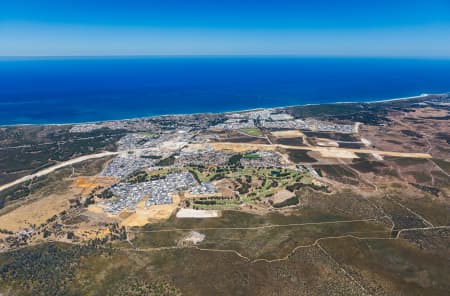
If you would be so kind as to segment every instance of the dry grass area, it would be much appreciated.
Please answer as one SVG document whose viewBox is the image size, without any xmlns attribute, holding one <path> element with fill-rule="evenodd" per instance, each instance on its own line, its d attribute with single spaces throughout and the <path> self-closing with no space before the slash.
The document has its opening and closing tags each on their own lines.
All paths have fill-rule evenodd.
<svg viewBox="0 0 450 296">
<path fill-rule="evenodd" d="M 286 130 L 282 131 L 272 131 L 271 134 L 276 137 L 279 138 L 287 138 L 298 137 L 302 137 L 305 135 L 299 130 Z"/>
<path fill-rule="evenodd" d="M 99 213 L 95 213 L 89 210 L 87 211 L 83 211 L 77 215 L 76 212 L 71 218 L 67 219 L 63 222 L 64 226 L 64 229 L 72 231 L 79 240 L 80 241 L 86 241 L 94 239 L 102 239 L 111 235 L 111 229 L 107 226 L 109 225 L 117 223 L 120 221 L 117 217 L 107 217 L 103 212 Z"/>
<path fill-rule="evenodd" d="M 275 203 L 280 203 L 294 196 L 294 193 L 287 190 L 286 189 L 282 189 L 274 194 L 270 199 Z"/>
<path fill-rule="evenodd" d="M 320 146 L 331 147 L 339 147 L 339 145 L 336 141 L 324 138 L 317 138 L 315 139 L 316 145 Z"/>
<path fill-rule="evenodd" d="M 210 143 L 211 147 L 217 150 L 231 151 L 240 153 L 257 149 L 260 150 L 270 151 L 274 151 L 278 148 L 301 150 L 319 151 L 325 157 L 344 158 L 358 158 L 353 156 L 355 152 L 356 153 L 370 154 L 375 153 L 385 156 L 390 156 L 410 158 L 431 158 L 431 155 L 427 153 L 417 153 L 385 151 L 378 150 L 360 149 L 342 148 L 320 147 L 310 147 L 292 146 L 275 144 L 271 145 L 263 144 L 256 145 L 258 144 L 235 143 L 221 142 L 219 143 Z"/>
<path fill-rule="evenodd" d="M 446 110 L 441 109 L 441 110 L 429 107 L 425 107 L 427 108 L 419 108 L 415 109 L 411 114 L 408 115 L 415 117 L 441 117 L 449 115 L 449 112 Z"/>
<path fill-rule="evenodd" d="M 218 131 L 214 132 L 214 137 L 215 141 L 222 142 L 247 143 L 262 144 L 268 144 L 269 142 L 263 136 L 259 129 L 243 129 L 245 130 L 240 130 Z"/>
<path fill-rule="evenodd" d="M 216 182 L 215 181 L 215 185 L 218 190 L 223 197 L 231 198 L 235 197 L 236 193 L 235 192 L 236 188 L 238 185 L 236 181 L 229 179 L 222 179 Z"/>
<path fill-rule="evenodd" d="M 36 200 L 30 203 L 21 206 L 12 211 L 0 216 L 0 222 L 1 228 L 16 232 L 25 228 L 30 228 L 31 225 L 39 225 L 45 222 L 53 216 L 58 214 L 69 207 L 69 199 L 75 195 L 80 194 L 80 190 L 67 190 L 69 191 L 58 194 L 53 194 Z"/>
<path fill-rule="evenodd" d="M 354 152 L 342 150 L 338 150 L 334 149 L 333 150 L 329 149 L 331 150 L 320 150 L 320 155 L 325 158 L 342 158 L 351 159 L 358 158 L 358 157 Z"/>
<path fill-rule="evenodd" d="M 2 191 L 9 188 L 29 180 L 32 180 L 33 178 L 45 176 L 54 172 L 62 168 L 67 167 L 71 165 L 75 165 L 94 159 L 100 159 L 104 158 L 108 156 L 115 155 L 118 153 L 116 152 L 103 152 L 101 153 L 86 155 L 66 161 L 62 162 L 50 167 L 40 170 L 35 173 L 31 174 L 15 180 L 9 183 L 4 184 L 0 186 L 0 191 Z"/>
<path fill-rule="evenodd" d="M 175 211 L 180 201 L 180 198 L 178 194 L 172 195 L 173 203 L 165 205 L 155 205 L 151 206 L 147 209 L 144 207 L 145 201 L 142 201 L 137 205 L 135 213 L 133 213 L 123 220 L 121 221 L 120 225 L 128 227 L 135 226 L 143 226 L 147 224 L 152 223 L 159 222 L 163 220 L 167 220 Z"/>
<path fill-rule="evenodd" d="M 216 150 L 221 150 L 230 151 L 234 152 L 241 153 L 254 150 L 256 149 L 274 151 L 277 147 L 273 145 L 260 145 L 241 143 L 240 143 L 218 142 L 216 143 L 210 143 L 211 147 L 212 147 Z"/>
<path fill-rule="evenodd" d="M 448 145 L 446 141 L 450 132 L 447 116 L 449 115 L 449 111 L 440 109 L 427 107 L 428 108 L 417 108 L 413 109 L 409 112 L 391 112 L 388 117 L 392 121 L 382 126 L 378 126 L 362 125 L 360 129 L 361 136 L 371 142 L 371 148 L 381 150 L 386 150 L 404 152 L 408 152 L 415 151 L 428 153 L 437 158 L 446 158 L 449 152 Z"/>
<path fill-rule="evenodd" d="M 190 194 L 189 192 L 185 192 L 184 194 L 184 198 L 188 199 L 201 198 L 217 197 L 221 197 L 223 196 L 221 192 L 214 193 L 198 194 Z"/>
<path fill-rule="evenodd" d="M 85 210 L 82 203 L 84 197 L 89 195 L 92 191 L 101 187 L 108 186 L 115 180 L 111 178 L 95 177 L 89 177 L 90 174 L 96 174 L 101 168 L 106 159 L 94 159 L 74 166 L 74 169 L 64 168 L 50 174 L 30 186 L 36 186 L 34 190 L 26 197 L 16 201 L 0 215 L 0 228 L 15 232 L 25 229 L 35 229 L 33 236 L 26 241 L 30 244 L 39 243 L 46 240 L 44 233 L 50 233 L 48 239 L 65 242 L 71 241 L 67 237 L 67 232 L 72 232 L 79 240 L 101 237 L 108 234 L 99 233 L 110 218 L 92 213 L 93 216 L 101 217 L 91 221 L 91 217 L 86 217 L 81 213 L 91 213 Z"/>
<path fill-rule="evenodd" d="M 74 181 L 72 187 L 82 189 L 82 195 L 86 195 L 93 191 L 94 189 L 99 188 L 105 188 L 110 186 L 117 181 L 117 178 L 112 177 L 96 176 L 80 176 L 82 177 L 77 177 Z"/>
<path fill-rule="evenodd" d="M 98 214 L 104 214 L 104 209 L 107 208 L 103 205 L 98 203 L 96 203 L 88 206 L 87 210 L 93 213 Z"/>
<path fill-rule="evenodd" d="M 85 240 L 100 239 L 107 237 L 111 234 L 110 230 L 107 228 L 103 228 L 98 225 L 84 225 L 74 230 L 74 234 L 78 237 L 79 237 Z"/>
</svg>

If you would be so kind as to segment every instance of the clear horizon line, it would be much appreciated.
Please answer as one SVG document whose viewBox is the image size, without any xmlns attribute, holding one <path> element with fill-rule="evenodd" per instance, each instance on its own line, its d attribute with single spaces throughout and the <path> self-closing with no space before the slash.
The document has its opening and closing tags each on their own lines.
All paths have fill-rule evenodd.
<svg viewBox="0 0 450 296">
<path fill-rule="evenodd" d="M 90 54 L 82 55 L 84 54 L 52 55 L 0 55 L 0 59 L 11 59 L 26 58 L 30 59 L 37 58 L 35 59 L 44 58 L 128 58 L 151 57 L 178 58 L 176 57 L 250 57 L 261 58 L 265 57 L 282 58 L 362 58 L 360 59 L 371 58 L 375 59 L 379 58 L 388 59 L 427 59 L 444 60 L 450 59 L 450 56 L 414 56 L 404 55 L 406 56 L 398 55 L 348 55 L 344 54 L 330 55 L 294 54 L 266 54 L 254 53 L 250 54 L 238 53 L 234 54 L 232 53 L 224 54 L 192 53 L 190 54 Z"/>
</svg>

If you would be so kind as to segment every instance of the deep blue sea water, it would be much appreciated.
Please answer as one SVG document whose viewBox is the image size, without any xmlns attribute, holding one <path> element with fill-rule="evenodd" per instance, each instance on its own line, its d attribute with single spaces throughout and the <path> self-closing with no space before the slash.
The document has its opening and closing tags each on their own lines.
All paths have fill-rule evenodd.
<svg viewBox="0 0 450 296">
<path fill-rule="evenodd" d="M 191 57 L 187 58 L 175 57 L 167 58 L 76 58 L 0 59 L 0 124 L 69 123 L 129 118 L 165 114 L 233 111 L 252 108 L 348 101 L 368 101 L 418 95 L 422 93 L 441 93 L 450 91 L 450 60 L 420 59 L 310 58 Z"/>
</svg>

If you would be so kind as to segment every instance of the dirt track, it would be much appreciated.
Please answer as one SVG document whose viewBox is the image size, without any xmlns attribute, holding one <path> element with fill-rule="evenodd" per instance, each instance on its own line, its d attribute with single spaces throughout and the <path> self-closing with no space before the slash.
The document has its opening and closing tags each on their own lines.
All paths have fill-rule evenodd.
<svg viewBox="0 0 450 296">
<path fill-rule="evenodd" d="M 221 150 L 232 150 L 237 152 L 241 152 L 258 149 L 267 150 L 275 150 L 276 148 L 280 148 L 296 150 L 306 150 L 313 151 L 324 152 L 328 155 L 333 153 L 337 157 L 344 152 L 345 153 L 355 153 L 372 154 L 374 153 L 379 155 L 388 156 L 411 158 L 432 158 L 431 154 L 425 153 L 411 153 L 401 152 L 385 151 L 365 149 L 338 148 L 332 147 L 303 146 L 293 146 L 278 144 L 269 145 L 267 144 L 257 144 L 239 143 L 219 142 L 214 143 L 209 143 L 214 149 Z"/>
<path fill-rule="evenodd" d="M 33 178 L 43 176 L 55 171 L 55 170 L 71 165 L 85 161 L 91 159 L 100 158 L 113 155 L 116 155 L 120 152 L 103 152 L 101 153 L 87 155 L 83 156 L 63 162 L 57 164 L 51 167 L 44 169 L 33 174 L 28 175 L 18 179 L 14 181 L 0 186 L 0 192 L 6 189 L 26 181 L 33 179 Z"/>
<path fill-rule="evenodd" d="M 256 144 L 240 143 L 218 142 L 213 143 L 207 143 L 217 150 L 231 150 L 237 152 L 241 152 L 258 149 L 273 151 L 278 148 L 324 152 L 324 155 L 333 155 L 338 158 L 342 155 L 346 155 L 350 153 L 354 153 L 375 154 L 385 156 L 389 156 L 411 158 L 425 158 L 429 159 L 433 157 L 427 153 L 411 153 L 362 149 L 341 148 L 329 147 L 305 146 L 293 146 L 278 144 Z M 46 175 L 60 168 L 81 162 L 91 159 L 100 158 L 113 155 L 117 155 L 121 153 L 126 153 L 123 151 L 121 152 L 105 152 L 83 156 L 57 164 L 53 166 L 42 170 L 30 175 L 25 176 L 14 181 L 0 186 L 0 192 L 11 187 L 34 178 Z"/>
</svg>

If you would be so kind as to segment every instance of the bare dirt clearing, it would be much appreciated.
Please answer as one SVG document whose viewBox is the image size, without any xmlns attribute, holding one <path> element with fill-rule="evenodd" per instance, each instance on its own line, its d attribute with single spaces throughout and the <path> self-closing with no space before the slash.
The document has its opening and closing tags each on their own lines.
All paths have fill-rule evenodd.
<svg viewBox="0 0 450 296">
<path fill-rule="evenodd" d="M 155 223 L 160 221 L 169 219 L 176 209 L 180 201 L 180 198 L 178 194 L 173 194 L 172 197 L 173 201 L 172 204 L 155 205 L 145 208 L 145 200 L 142 201 L 137 205 L 135 213 L 133 213 L 121 222 L 120 225 L 129 227 L 134 226 L 143 226 L 150 223 Z"/>
<path fill-rule="evenodd" d="M 102 158 L 107 156 L 116 155 L 119 153 L 117 152 L 103 152 L 101 153 L 93 154 L 80 157 L 66 161 L 42 170 L 36 173 L 28 175 L 9 183 L 0 186 L 0 192 L 6 189 L 29 180 L 31 180 L 36 177 L 40 177 L 46 175 L 59 169 L 68 166 L 82 162 L 91 159 Z"/>
<path fill-rule="evenodd" d="M 108 187 L 118 180 L 116 179 L 118 178 L 99 176 L 80 176 L 82 177 L 77 177 L 74 181 L 72 186 L 75 188 L 79 188 L 83 190 L 82 193 L 84 195 L 88 194 L 97 188 L 104 188 Z"/>
<path fill-rule="evenodd" d="M 339 147 L 339 145 L 336 141 L 324 138 L 317 138 L 315 139 L 316 145 L 323 147 Z"/>
<path fill-rule="evenodd" d="M 284 189 L 275 193 L 270 199 L 275 203 L 280 203 L 294 196 L 294 193 L 285 189 Z"/>
<path fill-rule="evenodd" d="M 179 218 L 215 218 L 220 217 L 220 211 L 214 210 L 203 210 L 185 209 L 181 209 L 177 212 L 176 217 Z"/>
<path fill-rule="evenodd" d="M 344 152 L 345 157 L 343 158 L 348 158 L 349 152 L 354 153 L 371 154 L 376 153 L 380 155 L 389 156 L 403 157 L 408 158 L 431 158 L 431 155 L 427 153 L 414 153 L 402 152 L 384 151 L 378 150 L 360 149 L 342 148 L 320 147 L 315 147 L 311 146 L 307 147 L 295 146 L 291 146 L 275 144 L 272 145 L 262 144 L 230 143 L 226 142 L 222 142 L 218 143 L 209 143 L 214 149 L 219 150 L 226 150 L 243 153 L 241 152 L 251 151 L 257 149 L 261 150 L 274 151 L 278 148 L 297 150 L 323 151 L 328 154 L 331 153 L 335 155 L 332 157 L 339 157 L 340 152 Z"/>
<path fill-rule="evenodd" d="M 32 225 L 39 225 L 45 222 L 53 216 L 58 214 L 69 207 L 69 199 L 75 195 L 80 194 L 80 190 L 71 190 L 58 194 L 53 194 L 36 200 L 30 203 L 21 206 L 12 211 L 0 216 L 0 222 L 1 228 L 16 232 L 26 228 L 31 228 Z"/>
<path fill-rule="evenodd" d="M 329 149 L 331 150 L 321 150 L 320 153 L 322 157 L 327 158 L 344 158 L 351 159 L 358 158 L 358 156 L 353 152 L 342 150 L 338 150 L 332 149 L 334 150 Z"/>
<path fill-rule="evenodd" d="M 206 235 L 198 232 L 196 231 L 191 231 L 188 235 L 181 240 L 178 245 L 191 244 L 197 244 L 201 242 L 205 239 Z"/>
<path fill-rule="evenodd" d="M 276 137 L 279 138 L 286 138 L 297 137 L 301 137 L 305 135 L 299 130 L 285 130 L 283 131 L 272 131 L 271 134 Z"/>
<path fill-rule="evenodd" d="M 409 109 L 403 112 L 391 112 L 388 117 L 392 121 L 382 126 L 362 125 L 360 129 L 360 135 L 370 143 L 371 147 L 381 150 L 387 150 L 403 152 L 415 151 L 427 153 L 437 158 L 446 158 L 449 152 L 448 147 L 448 141 L 450 132 L 448 122 L 449 114 L 448 110 L 426 107 L 427 108 L 419 108 Z"/>
</svg>

